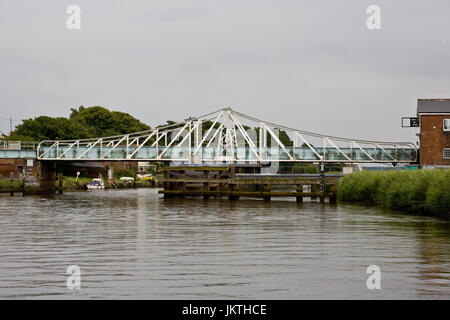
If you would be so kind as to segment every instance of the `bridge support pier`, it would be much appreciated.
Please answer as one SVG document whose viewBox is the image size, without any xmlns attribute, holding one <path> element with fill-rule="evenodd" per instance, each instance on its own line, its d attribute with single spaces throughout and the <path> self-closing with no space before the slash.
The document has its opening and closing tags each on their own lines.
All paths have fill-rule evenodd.
<svg viewBox="0 0 450 320">
<path fill-rule="evenodd" d="M 26 170 L 23 177 L 23 195 L 44 194 L 54 194 L 56 189 L 56 161 L 36 161 L 36 166 L 31 170 Z"/>
</svg>

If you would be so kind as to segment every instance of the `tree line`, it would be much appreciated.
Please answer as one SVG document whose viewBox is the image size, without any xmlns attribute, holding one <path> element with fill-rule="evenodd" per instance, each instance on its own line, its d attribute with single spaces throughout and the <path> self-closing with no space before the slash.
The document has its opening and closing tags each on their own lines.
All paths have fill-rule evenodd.
<svg viewBox="0 0 450 320">
<path fill-rule="evenodd" d="M 130 115 L 130 114 L 118 111 L 112 111 L 100 106 L 95 106 L 87 108 L 81 106 L 77 109 L 72 107 L 69 118 L 61 117 L 40 116 L 33 119 L 26 119 L 16 126 L 15 129 L 6 139 L 12 141 L 31 141 L 54 140 L 63 140 L 82 139 L 106 136 L 110 136 L 142 131 L 152 129 L 148 125 Z"/>
<path fill-rule="evenodd" d="M 150 130 L 150 126 L 144 123 L 127 113 L 118 111 L 112 111 L 100 106 L 87 107 L 81 106 L 79 107 L 70 109 L 71 112 L 69 117 L 60 117 L 40 116 L 33 119 L 28 119 L 22 120 L 5 140 L 14 141 L 33 141 L 37 142 L 45 140 L 67 140 L 82 139 L 111 136 Z M 281 130 L 278 137 L 285 146 L 292 146 L 293 143 L 286 132 Z M 213 121 L 206 121 L 202 123 L 202 130 L 203 136 L 213 124 Z M 168 120 L 163 126 L 176 124 L 175 121 Z M 260 128 L 254 128 L 258 138 Z M 215 124 L 215 129 L 218 129 L 219 124 Z M 268 135 L 268 145 L 270 145 L 270 138 Z M 244 126 L 245 131 L 251 128 Z"/>
</svg>

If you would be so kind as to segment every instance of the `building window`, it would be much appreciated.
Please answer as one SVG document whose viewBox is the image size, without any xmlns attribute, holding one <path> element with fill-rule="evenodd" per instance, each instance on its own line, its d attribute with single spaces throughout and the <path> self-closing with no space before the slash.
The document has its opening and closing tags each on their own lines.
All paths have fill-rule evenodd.
<svg viewBox="0 0 450 320">
<path fill-rule="evenodd" d="M 450 148 L 444 148 L 443 151 L 443 159 L 450 159 Z"/>
<path fill-rule="evenodd" d="M 450 119 L 444 119 L 443 122 L 443 131 L 450 131 Z"/>
</svg>

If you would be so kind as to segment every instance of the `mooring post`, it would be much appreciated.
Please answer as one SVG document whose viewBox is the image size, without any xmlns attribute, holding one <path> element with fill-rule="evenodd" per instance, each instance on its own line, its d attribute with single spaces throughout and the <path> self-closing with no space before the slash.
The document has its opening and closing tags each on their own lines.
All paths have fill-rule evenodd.
<svg viewBox="0 0 450 320">
<path fill-rule="evenodd" d="M 320 166 L 320 202 L 322 203 L 324 202 L 325 194 L 325 170 L 324 163 L 321 163 Z"/>
<path fill-rule="evenodd" d="M 216 191 L 218 192 L 214 194 L 215 199 L 216 198 L 221 198 L 223 194 L 223 183 L 219 182 L 218 182 L 216 187 L 215 190 Z M 217 179 L 220 178 L 220 173 L 213 178 Z"/>
<path fill-rule="evenodd" d="M 164 198 L 170 198 L 171 196 L 172 195 L 168 193 L 171 185 L 169 181 L 168 181 L 170 177 L 170 173 L 169 170 L 165 170 L 164 173 Z"/>
<path fill-rule="evenodd" d="M 314 184 L 310 185 L 310 192 L 313 193 L 317 193 L 318 189 L 319 189 L 317 184 Z M 310 198 L 312 202 L 313 201 L 317 201 L 315 200 L 317 199 L 315 195 L 313 196 L 312 194 Z"/>
<path fill-rule="evenodd" d="M 337 190 L 336 185 L 334 185 L 330 188 L 329 193 L 329 202 L 332 203 L 336 203 L 337 201 Z"/>
<path fill-rule="evenodd" d="M 14 196 L 14 172 L 10 172 L 10 196 Z"/>
<path fill-rule="evenodd" d="M 63 193 L 63 175 L 64 174 L 60 173 L 58 175 L 58 193 L 61 194 Z"/>
<path fill-rule="evenodd" d="M 179 198 L 183 198 L 185 197 L 186 187 L 186 170 L 181 170 L 181 188 L 178 189 L 181 189 L 181 193 L 179 197 Z"/>
<path fill-rule="evenodd" d="M 209 200 L 209 193 L 208 193 L 210 189 L 209 186 L 209 182 L 204 182 L 203 185 L 203 199 L 207 200 L 208 198 Z M 203 173 L 203 179 L 205 180 L 209 180 L 209 172 L 208 170 L 204 170 Z"/>
<path fill-rule="evenodd" d="M 337 202 L 337 198 L 335 193 L 331 193 L 333 194 L 330 194 L 329 198 L 329 202 L 331 203 L 335 203 Z"/>
<path fill-rule="evenodd" d="M 296 202 L 299 203 L 303 202 L 303 196 L 301 195 L 299 195 L 299 193 L 303 193 L 303 186 L 302 184 L 298 184 L 297 187 L 296 191 L 297 193 L 296 198 Z"/>
<path fill-rule="evenodd" d="M 239 190 L 239 185 L 236 184 L 234 180 L 235 180 L 236 167 L 233 164 L 229 169 L 229 178 L 231 182 L 229 185 L 229 192 L 230 192 L 229 196 L 229 200 L 238 200 L 240 196 L 232 194 L 236 192 Z"/>
<path fill-rule="evenodd" d="M 229 185 L 230 189 L 229 201 L 230 200 L 239 200 L 239 196 L 238 195 L 234 195 L 233 193 L 239 191 L 239 185 L 238 185 L 234 183 L 233 183 Z"/>
<path fill-rule="evenodd" d="M 263 192 L 267 192 L 270 193 L 271 191 L 271 185 L 267 184 L 264 184 L 263 187 Z M 271 200 L 271 196 L 269 195 L 264 195 L 264 201 L 269 201 Z"/>
</svg>

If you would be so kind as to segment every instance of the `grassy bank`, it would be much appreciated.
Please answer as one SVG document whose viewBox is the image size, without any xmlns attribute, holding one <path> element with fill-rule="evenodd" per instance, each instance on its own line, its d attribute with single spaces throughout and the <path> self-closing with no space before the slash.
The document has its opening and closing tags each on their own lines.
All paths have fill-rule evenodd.
<svg viewBox="0 0 450 320">
<path fill-rule="evenodd" d="M 152 187 L 151 181 L 145 180 L 138 180 L 133 183 L 129 183 L 121 181 L 116 177 L 112 183 L 104 179 L 105 189 L 112 189 L 137 188 L 148 188 Z M 80 178 L 76 182 L 76 178 L 70 177 L 64 177 L 63 184 L 63 190 L 69 191 L 82 190 L 87 189 L 86 185 L 93 179 L 89 178 Z M 58 185 L 58 182 L 55 183 Z"/>
<path fill-rule="evenodd" d="M 344 202 L 359 202 L 374 203 L 382 206 L 388 208 L 420 213 L 436 216 L 450 217 L 450 170 L 434 170 L 400 171 L 375 172 L 377 171 L 364 171 L 347 175 L 340 180 L 338 185 L 337 192 L 338 200 Z"/>
<path fill-rule="evenodd" d="M 138 180 L 131 184 L 121 181 L 116 178 L 112 184 L 106 180 L 104 181 L 106 189 L 114 189 L 137 188 L 148 188 L 152 187 L 151 181 L 145 180 Z M 79 178 L 78 181 L 72 177 L 64 177 L 63 184 L 63 191 L 74 191 L 85 190 L 87 189 L 86 185 L 93 180 L 90 178 Z M 1 178 L 0 181 L 0 192 L 10 192 L 11 190 L 15 192 L 22 192 L 22 181 L 18 179 L 14 181 L 12 189 L 10 179 Z M 58 181 L 56 181 L 55 187 L 58 187 Z"/>
<path fill-rule="evenodd" d="M 78 181 L 76 181 L 76 178 L 68 177 L 64 177 L 63 182 L 63 190 L 67 191 L 71 191 L 82 190 L 86 189 L 86 185 L 93 179 L 89 178 L 78 178 Z M 58 181 L 57 180 L 56 185 L 58 185 Z"/>
<path fill-rule="evenodd" d="M 11 190 L 11 184 L 10 179 L 5 178 L 1 178 L 0 181 L 0 192 L 10 192 Z M 13 184 L 12 191 L 17 192 L 23 191 L 22 190 L 22 181 L 20 180 L 14 180 Z"/>
</svg>

